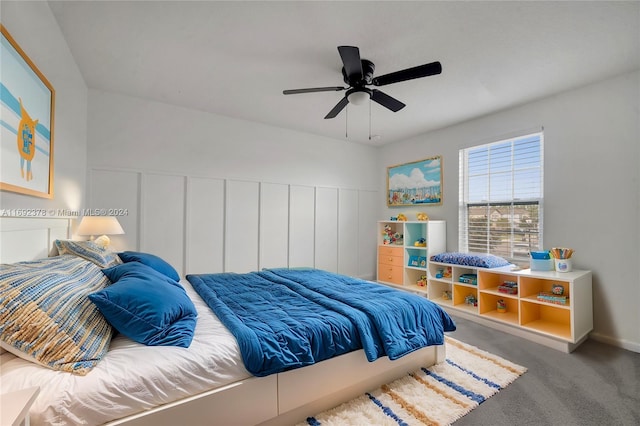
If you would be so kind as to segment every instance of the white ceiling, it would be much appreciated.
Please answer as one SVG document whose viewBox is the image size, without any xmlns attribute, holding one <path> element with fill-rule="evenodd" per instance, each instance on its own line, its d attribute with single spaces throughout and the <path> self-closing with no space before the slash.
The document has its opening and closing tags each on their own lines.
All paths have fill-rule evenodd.
<svg viewBox="0 0 640 426">
<path fill-rule="evenodd" d="M 50 6 L 89 87 L 339 139 L 343 139 L 372 144 L 390 143 L 640 68 L 640 2 L 526 2 L 436 1 L 420 2 L 335 2 L 105 1 L 50 1 Z M 340 45 L 359 46 L 362 57 L 376 63 L 375 76 L 434 61 L 442 62 L 443 74 L 386 86 L 379 88 L 408 105 L 395 114 L 372 102 L 371 109 L 371 134 L 380 136 L 369 142 L 369 107 L 350 106 L 333 120 L 323 119 L 345 92 L 282 95 L 284 89 L 343 85 L 340 58 L 336 48 Z"/>
</svg>

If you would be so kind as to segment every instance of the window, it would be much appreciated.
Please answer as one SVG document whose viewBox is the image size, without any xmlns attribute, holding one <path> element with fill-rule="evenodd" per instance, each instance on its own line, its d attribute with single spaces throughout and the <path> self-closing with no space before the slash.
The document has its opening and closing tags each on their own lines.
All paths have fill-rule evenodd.
<svg viewBox="0 0 640 426">
<path fill-rule="evenodd" d="M 536 133 L 529 135 L 459 150 L 459 247 L 460 251 L 494 254 L 514 261 L 528 259 L 530 251 L 542 249 L 543 153 L 543 133 Z"/>
</svg>

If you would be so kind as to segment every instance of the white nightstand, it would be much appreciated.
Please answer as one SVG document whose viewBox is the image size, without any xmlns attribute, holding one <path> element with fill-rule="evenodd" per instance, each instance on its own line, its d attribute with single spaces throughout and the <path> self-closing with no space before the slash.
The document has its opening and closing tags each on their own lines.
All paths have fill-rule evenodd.
<svg viewBox="0 0 640 426">
<path fill-rule="evenodd" d="M 39 393 L 40 389 L 39 387 L 33 387 L 14 392 L 7 393 L 0 395 L 0 425 L 5 426 L 18 426 L 20 425 L 29 426 L 29 410 Z"/>
</svg>

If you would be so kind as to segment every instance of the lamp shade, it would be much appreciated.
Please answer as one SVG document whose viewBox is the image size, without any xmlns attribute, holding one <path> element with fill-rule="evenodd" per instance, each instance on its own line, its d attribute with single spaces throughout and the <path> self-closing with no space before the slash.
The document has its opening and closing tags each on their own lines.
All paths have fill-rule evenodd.
<svg viewBox="0 0 640 426">
<path fill-rule="evenodd" d="M 112 216 L 84 216 L 81 221 L 76 232 L 79 235 L 89 236 L 102 235 L 107 235 L 124 234 L 124 231 L 116 217 Z"/>
</svg>

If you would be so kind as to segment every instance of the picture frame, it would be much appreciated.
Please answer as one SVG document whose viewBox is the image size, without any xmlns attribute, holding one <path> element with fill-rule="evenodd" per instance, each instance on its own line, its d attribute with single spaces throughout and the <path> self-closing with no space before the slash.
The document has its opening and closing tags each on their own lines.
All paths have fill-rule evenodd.
<svg viewBox="0 0 640 426">
<path fill-rule="evenodd" d="M 404 206 L 414 206 L 441 205 L 443 201 L 442 190 L 442 156 L 435 156 L 412 162 L 387 167 L 387 207 Z"/>
<path fill-rule="evenodd" d="M 53 140 L 54 130 L 55 92 L 51 84 L 12 37 L 4 26 L 0 23 L 1 39 L 0 46 L 2 58 L 2 73 L 0 77 L 0 95 L 3 124 L 0 128 L 0 190 L 52 199 L 54 184 L 54 144 Z"/>
</svg>

